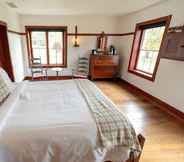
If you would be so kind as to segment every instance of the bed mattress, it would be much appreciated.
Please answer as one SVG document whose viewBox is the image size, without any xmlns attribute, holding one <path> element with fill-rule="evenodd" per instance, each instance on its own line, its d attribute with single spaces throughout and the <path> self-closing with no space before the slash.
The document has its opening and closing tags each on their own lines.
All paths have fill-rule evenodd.
<svg viewBox="0 0 184 162">
<path fill-rule="evenodd" d="M 116 162 L 124 161 L 128 159 L 129 152 L 129 148 L 114 148 L 100 152 L 96 149 L 97 133 L 97 129 L 96 124 L 90 112 L 87 104 L 76 84 L 74 80 L 66 80 L 64 81 L 45 81 L 31 82 L 25 81 L 19 84 L 3 104 L 0 108 L 0 161 L 3 162 L 80 162 L 102 162 L 108 160 Z M 95 91 L 100 91 L 95 85 L 94 86 Z"/>
</svg>

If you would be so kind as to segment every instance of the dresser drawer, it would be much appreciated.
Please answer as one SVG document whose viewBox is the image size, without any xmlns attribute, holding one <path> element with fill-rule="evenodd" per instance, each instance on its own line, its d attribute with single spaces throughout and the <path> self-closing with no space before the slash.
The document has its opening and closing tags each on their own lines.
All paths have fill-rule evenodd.
<svg viewBox="0 0 184 162">
<path fill-rule="evenodd" d="M 119 57 L 117 56 L 94 56 L 93 58 L 92 56 L 93 63 L 94 65 L 101 66 L 108 65 L 106 66 L 110 65 L 114 66 L 118 65 L 119 61 Z"/>
<path fill-rule="evenodd" d="M 92 79 L 99 78 L 113 78 L 117 76 L 119 65 L 119 55 L 91 55 L 90 60 L 90 74 Z"/>
<path fill-rule="evenodd" d="M 114 76 L 115 75 L 117 71 L 113 68 L 105 68 L 107 69 L 103 68 L 99 68 L 101 69 L 95 68 L 94 71 L 95 75 L 98 76 L 104 76 L 102 77 L 107 76 Z"/>
<path fill-rule="evenodd" d="M 97 66 L 103 65 L 101 66 L 106 65 L 117 65 L 117 63 L 112 60 L 109 59 L 103 60 L 98 59 L 94 61 L 94 65 L 99 65 Z"/>
</svg>

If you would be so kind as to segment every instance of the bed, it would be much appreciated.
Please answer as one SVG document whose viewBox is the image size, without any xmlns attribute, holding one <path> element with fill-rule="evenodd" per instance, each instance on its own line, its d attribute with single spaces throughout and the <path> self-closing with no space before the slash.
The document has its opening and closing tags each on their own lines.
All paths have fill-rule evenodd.
<svg viewBox="0 0 184 162">
<path fill-rule="evenodd" d="M 135 132 L 131 124 L 125 116 L 118 111 L 113 103 L 89 80 L 73 79 L 74 80 L 52 81 L 38 81 L 34 82 L 24 81 L 15 85 L 8 96 L 0 106 L 0 161 L 3 162 L 81 162 L 99 162 L 110 161 L 117 162 L 134 161 L 139 159 L 144 142 L 144 138 L 140 135 L 135 137 Z M 104 120 L 111 124 L 98 110 L 95 106 L 102 103 L 99 107 L 104 111 L 105 115 L 109 115 L 104 106 L 110 107 L 125 120 L 130 128 L 123 127 L 124 130 L 119 130 L 121 126 L 116 129 L 112 130 L 112 125 L 103 125 Z M 127 137 L 129 141 L 128 146 L 126 141 L 126 139 Z M 115 123 L 116 127 L 119 123 Z M 110 132 L 106 132 L 111 128 Z"/>
</svg>

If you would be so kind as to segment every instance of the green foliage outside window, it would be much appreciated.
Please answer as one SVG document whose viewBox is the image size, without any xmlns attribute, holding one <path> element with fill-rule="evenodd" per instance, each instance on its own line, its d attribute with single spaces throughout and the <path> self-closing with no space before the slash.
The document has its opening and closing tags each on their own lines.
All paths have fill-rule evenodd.
<svg viewBox="0 0 184 162">
<path fill-rule="evenodd" d="M 164 33 L 165 27 L 155 27 L 157 28 L 147 29 L 144 31 L 144 35 L 142 49 L 147 50 L 157 50 L 157 51 L 159 50 L 162 39 Z"/>
</svg>

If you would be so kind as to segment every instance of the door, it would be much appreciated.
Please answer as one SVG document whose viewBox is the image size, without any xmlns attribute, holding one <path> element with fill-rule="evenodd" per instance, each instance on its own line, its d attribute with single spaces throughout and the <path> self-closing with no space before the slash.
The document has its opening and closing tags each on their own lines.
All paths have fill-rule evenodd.
<svg viewBox="0 0 184 162">
<path fill-rule="evenodd" d="M 10 53 L 8 40 L 7 29 L 6 23 L 0 22 L 0 65 L 8 74 L 12 81 L 14 81 L 13 69 L 12 66 Z"/>
</svg>

